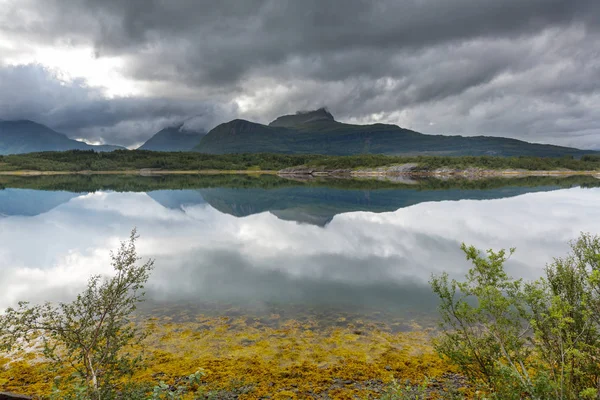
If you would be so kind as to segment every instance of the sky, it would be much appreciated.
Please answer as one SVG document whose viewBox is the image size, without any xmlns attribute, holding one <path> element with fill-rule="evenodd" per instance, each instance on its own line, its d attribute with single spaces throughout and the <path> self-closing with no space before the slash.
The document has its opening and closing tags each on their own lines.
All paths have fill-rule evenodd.
<svg viewBox="0 0 600 400">
<path fill-rule="evenodd" d="M 31 119 L 89 143 L 108 143 L 135 147 L 163 127 L 185 122 L 188 129 L 205 130 L 237 117 L 267 123 L 281 115 L 326 106 L 339 121 L 354 123 L 386 122 L 425 133 L 499 136 L 600 150 L 600 0 L 317 0 L 127 0 L 0 0 L 0 119 Z"/>
</svg>

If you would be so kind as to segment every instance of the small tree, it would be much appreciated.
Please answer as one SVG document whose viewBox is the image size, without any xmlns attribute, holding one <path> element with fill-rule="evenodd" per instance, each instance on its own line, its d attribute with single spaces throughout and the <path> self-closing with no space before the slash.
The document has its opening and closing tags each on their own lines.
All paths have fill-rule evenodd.
<svg viewBox="0 0 600 400">
<path fill-rule="evenodd" d="M 36 340 L 41 339 L 44 355 L 60 366 L 71 366 L 82 381 L 87 397 L 100 400 L 111 397 L 115 390 L 115 383 L 118 378 L 132 372 L 139 358 L 129 352 L 131 346 L 139 342 L 144 337 L 135 325 L 131 322 L 130 317 L 144 297 L 143 289 L 153 267 L 153 259 L 141 265 L 137 265 L 140 259 L 137 255 L 135 243 L 138 236 L 134 228 L 127 242 L 122 242 L 116 254 L 111 252 L 111 264 L 116 275 L 103 279 L 99 276 L 94 276 L 88 281 L 87 288 L 71 303 L 47 304 L 33 306 L 25 302 L 20 302 L 17 308 L 9 308 L 0 318 L 0 349 L 8 350 L 34 344 Z"/>
</svg>

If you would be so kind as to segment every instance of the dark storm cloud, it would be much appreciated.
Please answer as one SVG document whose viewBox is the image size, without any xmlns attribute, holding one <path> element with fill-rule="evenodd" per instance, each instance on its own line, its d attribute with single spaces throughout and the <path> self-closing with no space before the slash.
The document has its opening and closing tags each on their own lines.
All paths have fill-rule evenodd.
<svg viewBox="0 0 600 400">
<path fill-rule="evenodd" d="M 145 79 L 185 79 L 202 85 L 234 83 L 257 68 L 285 63 L 300 56 L 316 74 L 326 72 L 332 64 L 343 66 L 343 71 L 335 75 L 341 79 L 357 75 L 385 76 L 390 70 L 378 68 L 382 60 L 384 67 L 397 51 L 419 49 L 429 46 L 476 38 L 518 38 L 551 27 L 563 27 L 578 23 L 593 31 L 597 30 L 596 21 L 600 13 L 600 3 L 595 0 L 514 0 L 386 1 L 374 2 L 366 0 L 246 1 L 207 1 L 185 0 L 168 2 L 159 0 L 49 0 L 39 3 L 37 11 L 44 21 L 43 28 L 13 23 L 12 30 L 59 40 L 85 37 L 94 44 L 98 55 L 128 55 L 139 51 L 133 58 L 130 72 Z M 371 68 L 356 61 L 370 60 Z M 166 55 L 167 59 L 157 59 L 158 55 Z"/>
<path fill-rule="evenodd" d="M 30 43 L 92 45 L 98 57 L 115 56 L 125 59 L 124 72 L 129 78 L 145 83 L 149 95 L 173 98 L 190 97 L 190 91 L 200 98 L 214 97 L 222 102 L 243 98 L 247 105 L 241 116 L 266 122 L 280 114 L 327 105 L 339 119 L 363 122 L 378 120 L 408 124 L 411 128 L 434 133 L 488 134 L 600 148 L 600 107 L 600 0 L 440 0 L 374 1 L 362 0 L 245 1 L 147 0 L 29 0 L 8 6 L 0 31 Z"/>
<path fill-rule="evenodd" d="M 77 138 L 84 138 L 91 141 L 131 146 L 144 141 L 163 127 L 183 122 L 191 118 L 194 123 L 194 128 L 200 130 L 209 130 L 217 124 L 232 117 L 235 113 L 233 109 L 211 103 L 198 101 L 185 101 L 161 98 L 126 97 L 107 99 L 100 89 L 87 86 L 85 81 L 77 80 L 70 82 L 62 81 L 51 71 L 39 65 L 0 67 L 0 116 L 7 120 L 29 119 L 45 124 L 56 130 Z"/>
<path fill-rule="evenodd" d="M 218 81 L 228 81 L 236 79 L 246 71 L 258 65 L 270 65 L 301 55 L 323 56 L 360 48 L 394 51 L 405 48 L 421 48 L 429 45 L 481 37 L 516 37 L 537 32 L 547 27 L 568 26 L 576 21 L 595 31 L 594 21 L 599 14 L 600 4 L 594 0 L 508 0 L 394 1 L 374 2 L 366 0 L 248 1 L 202 1 L 188 0 L 167 2 L 158 0 L 137 0 L 124 2 L 119 0 L 54 0 L 41 3 L 41 8 L 48 11 L 48 32 L 53 37 L 69 37 L 74 33 L 87 34 L 99 53 L 116 54 L 140 50 L 151 51 L 154 46 L 164 46 L 164 51 L 188 50 L 181 59 L 169 60 L 182 70 L 204 71 L 208 77 Z M 71 22 L 76 14 L 81 24 L 75 25 Z M 193 61 L 192 65 L 185 65 L 185 61 Z"/>
</svg>

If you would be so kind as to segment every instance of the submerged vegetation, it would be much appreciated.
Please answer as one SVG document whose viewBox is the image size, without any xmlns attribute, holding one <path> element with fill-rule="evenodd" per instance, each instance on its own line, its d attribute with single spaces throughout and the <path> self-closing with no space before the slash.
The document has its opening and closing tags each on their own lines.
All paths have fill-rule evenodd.
<svg viewBox="0 0 600 400">
<path fill-rule="evenodd" d="M 493 170 L 513 169 L 534 170 L 552 170 L 563 169 L 577 171 L 596 170 L 600 169 L 600 155 L 585 155 L 578 159 L 570 156 L 560 158 L 523 156 L 518 157 L 470 156 L 453 157 L 449 156 L 396 156 L 374 155 L 341 156 L 276 154 L 266 153 L 244 154 L 203 154 L 195 152 L 155 152 L 142 150 L 103 152 L 74 150 L 62 152 L 45 152 L 0 156 L 0 171 L 34 170 L 39 171 L 117 171 L 147 169 L 182 170 L 201 170 L 274 171 L 297 166 L 307 166 L 326 169 L 349 169 L 374 168 L 400 164 L 416 163 L 418 171 L 428 171 L 440 168 L 460 169 L 477 168 Z"/>
<path fill-rule="evenodd" d="M 515 249 L 481 252 L 473 247 L 461 247 L 472 265 L 464 280 L 451 279 L 447 274 L 432 277 L 431 287 L 440 300 L 440 324 L 437 330 L 414 325 L 411 332 L 389 323 L 339 317 L 333 324 L 325 324 L 316 319 L 292 320 L 275 313 L 264 317 L 191 314 L 177 320 L 167 316 L 132 314 L 152 264 L 137 265 L 135 230 L 113 258 L 116 276 L 103 282 L 93 277 L 85 291 L 72 303 L 9 309 L 0 319 L 0 338 L 5 352 L 0 355 L 0 388 L 51 398 L 96 399 L 258 399 L 345 398 L 374 399 L 600 399 L 600 237 L 584 233 L 572 244 L 571 253 L 548 264 L 543 277 L 531 283 L 509 277 L 503 267 Z M 23 351 L 14 350 L 18 343 Z"/>
</svg>

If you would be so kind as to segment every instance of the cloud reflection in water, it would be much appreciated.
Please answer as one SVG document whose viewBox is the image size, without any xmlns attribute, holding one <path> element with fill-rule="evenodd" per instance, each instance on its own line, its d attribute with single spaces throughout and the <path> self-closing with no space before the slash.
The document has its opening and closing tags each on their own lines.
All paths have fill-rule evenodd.
<svg viewBox="0 0 600 400">
<path fill-rule="evenodd" d="M 141 235 L 139 249 L 142 256 L 156 258 L 156 268 L 149 286 L 149 296 L 155 302 L 231 302 L 291 304 L 376 309 L 415 308 L 430 309 L 435 306 L 426 282 L 432 273 L 446 272 L 459 277 L 469 268 L 459 248 L 462 241 L 483 249 L 517 247 L 517 252 L 508 265 L 513 275 L 529 278 L 537 277 L 545 263 L 566 253 L 569 240 L 576 238 L 580 231 L 600 232 L 600 189 L 573 189 L 531 193 L 505 199 L 426 202 L 390 212 L 351 212 L 337 215 L 324 227 L 284 220 L 269 212 L 237 217 L 220 212 L 206 203 L 198 191 L 135 193 L 99 192 L 74 196 L 54 209 L 35 216 L 6 216 L 0 220 L 0 308 L 15 304 L 16 300 L 26 299 L 34 301 L 67 299 L 79 290 L 91 274 L 109 272 L 108 253 L 136 226 Z"/>
</svg>

